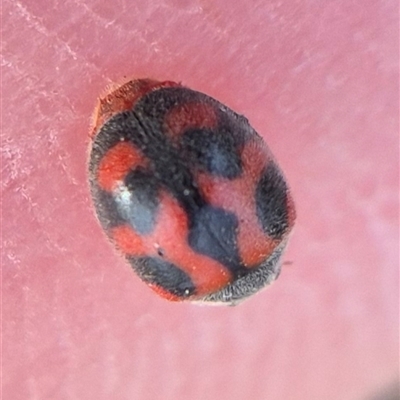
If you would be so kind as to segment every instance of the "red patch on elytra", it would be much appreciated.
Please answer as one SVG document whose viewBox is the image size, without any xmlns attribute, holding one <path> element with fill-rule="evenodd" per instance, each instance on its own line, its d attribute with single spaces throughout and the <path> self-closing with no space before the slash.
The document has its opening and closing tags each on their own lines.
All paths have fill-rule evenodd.
<svg viewBox="0 0 400 400">
<path fill-rule="evenodd" d="M 100 161 L 97 172 L 97 181 L 101 188 L 107 191 L 112 191 L 116 182 L 123 180 L 127 173 L 132 169 L 140 165 L 145 165 L 146 163 L 144 158 L 137 149 L 127 142 L 120 142 L 109 150 Z"/>
<path fill-rule="evenodd" d="M 145 255 L 148 249 L 145 241 L 141 235 L 140 235 L 128 225 L 121 225 L 112 229 L 111 236 L 117 247 L 117 248 L 125 254 L 132 255 Z"/>
<path fill-rule="evenodd" d="M 141 236 L 135 232 L 132 228 L 127 225 L 118 226 L 111 230 L 111 236 L 118 249 L 128 256 L 147 256 L 160 258 L 158 250 L 162 250 L 163 254 L 162 259 L 172 263 L 186 273 L 191 279 L 196 288 L 196 295 L 203 295 L 214 292 L 225 286 L 232 280 L 232 276 L 229 270 L 218 262 L 204 255 L 195 252 L 188 244 L 188 219 L 186 213 L 172 197 L 165 192 L 161 192 L 159 208 L 157 214 L 157 222 L 153 230 L 150 234 Z"/>
<path fill-rule="evenodd" d="M 270 160 L 270 155 L 267 149 L 259 141 L 251 141 L 246 144 L 242 152 L 243 174 L 236 179 L 230 180 L 201 173 L 198 176 L 199 187 L 203 195 L 207 201 L 215 206 L 221 207 L 233 213 L 238 216 L 239 227 L 237 235 L 237 243 L 239 250 L 240 256 L 245 266 L 249 268 L 256 267 L 270 255 L 279 243 L 279 241 L 269 238 L 263 231 L 259 223 L 256 210 L 255 188 L 262 171 Z"/>
<path fill-rule="evenodd" d="M 175 138 L 183 133 L 190 128 L 212 128 L 216 126 L 217 122 L 217 116 L 213 107 L 209 104 L 196 102 L 190 102 L 184 103 L 178 105 L 173 108 L 166 114 L 164 123 L 165 125 L 167 134 Z"/>
<path fill-rule="evenodd" d="M 98 131 L 104 123 L 105 123 L 113 116 L 124 111 L 131 110 L 137 101 L 146 94 L 157 89 L 168 87 L 175 87 L 180 85 L 171 81 L 160 82 L 148 79 L 141 79 L 137 80 L 132 80 L 117 87 L 113 87 L 103 96 L 99 99 L 93 115 L 93 124 L 91 132 L 91 137 L 95 136 Z"/>
</svg>

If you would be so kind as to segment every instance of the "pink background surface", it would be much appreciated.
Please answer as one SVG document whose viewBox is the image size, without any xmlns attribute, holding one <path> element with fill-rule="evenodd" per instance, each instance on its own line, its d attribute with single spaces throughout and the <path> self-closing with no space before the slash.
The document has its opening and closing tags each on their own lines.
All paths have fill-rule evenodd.
<svg viewBox="0 0 400 400">
<path fill-rule="evenodd" d="M 3 398 L 7 400 L 46 399 L 281 400 L 347 400 L 370 399 L 398 381 L 399 369 L 399 254 L 398 207 L 399 193 L 398 6 L 395 0 L 346 1 L 212 0 L 107 1 L 6 0 L 2 1 L 2 202 L 2 270 Z M 290 261 L 273 287 L 235 308 L 214 308 L 166 302 L 151 292 L 109 246 L 93 214 L 86 177 L 89 122 L 96 99 L 108 83 L 126 79 L 144 77 L 175 80 L 214 97 L 246 116 L 268 143 L 285 172 L 297 203 L 298 220 L 285 260 Z"/>
</svg>

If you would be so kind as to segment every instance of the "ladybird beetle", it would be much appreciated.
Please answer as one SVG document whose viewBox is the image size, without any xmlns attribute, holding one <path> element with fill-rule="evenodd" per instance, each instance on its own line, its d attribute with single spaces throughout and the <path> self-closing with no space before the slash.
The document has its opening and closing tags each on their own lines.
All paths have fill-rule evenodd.
<svg viewBox="0 0 400 400">
<path fill-rule="evenodd" d="M 89 165 L 89 178 L 92 198 L 99 221 L 110 240 L 126 259 L 140 278 L 158 294 L 170 300 L 233 305 L 257 292 L 277 278 L 281 268 L 280 260 L 295 220 L 294 204 L 283 175 L 266 144 L 245 118 L 211 97 L 170 81 L 160 82 L 148 79 L 131 80 L 112 90 L 99 100 L 94 116 Z"/>
</svg>

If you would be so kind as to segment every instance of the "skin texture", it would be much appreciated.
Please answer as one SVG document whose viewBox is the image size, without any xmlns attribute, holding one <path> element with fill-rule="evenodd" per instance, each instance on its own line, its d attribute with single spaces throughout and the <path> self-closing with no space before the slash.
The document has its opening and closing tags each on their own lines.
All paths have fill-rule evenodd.
<svg viewBox="0 0 400 400">
<path fill-rule="evenodd" d="M 319 2 L 311 1 L 242 1 L 172 0 L 145 2 L 6 0 L 2 2 L 2 240 L 2 394 L 5 399 L 184 399 L 299 399 L 384 399 L 398 379 L 399 368 L 398 249 L 398 12 L 396 2 L 389 0 Z M 235 308 L 214 308 L 166 302 L 150 291 L 112 249 L 97 222 L 91 204 L 86 174 L 91 114 L 106 84 L 135 77 L 178 81 L 215 98 L 245 116 L 267 142 L 283 170 L 296 201 L 297 221 L 279 280 L 268 289 Z"/>
</svg>

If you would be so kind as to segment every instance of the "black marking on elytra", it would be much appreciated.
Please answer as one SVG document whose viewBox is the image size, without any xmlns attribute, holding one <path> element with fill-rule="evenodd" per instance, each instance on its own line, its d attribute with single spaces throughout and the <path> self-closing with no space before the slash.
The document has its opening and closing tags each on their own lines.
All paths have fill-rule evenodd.
<svg viewBox="0 0 400 400">
<path fill-rule="evenodd" d="M 148 122 L 157 124 L 161 132 L 164 128 L 164 123 L 165 115 L 171 110 L 179 105 L 188 103 L 207 104 L 216 112 L 217 123 L 213 130 L 215 134 L 224 137 L 229 137 L 229 141 L 233 143 L 235 148 L 242 148 L 246 141 L 251 140 L 255 135 L 259 136 L 250 125 L 247 119 L 243 116 L 238 114 L 229 108 L 213 98 L 202 93 L 183 87 L 173 87 L 171 88 L 163 88 L 151 92 L 142 97 L 136 104 L 134 110 L 139 115 L 144 115 L 149 116 Z"/>
<path fill-rule="evenodd" d="M 183 297 L 188 297 L 195 294 L 196 290 L 195 286 L 190 277 L 183 271 L 174 264 L 155 257 L 128 257 L 128 260 L 139 276 L 144 281 L 149 284 L 155 284 L 176 296 Z"/>
<path fill-rule="evenodd" d="M 242 172 L 242 165 L 239 150 L 234 140 L 233 135 L 225 134 L 208 129 L 201 129 L 199 128 L 186 131 L 182 138 L 182 146 L 184 153 L 187 158 L 189 163 L 193 163 L 201 169 L 211 174 L 230 179 L 238 177 Z"/>
<path fill-rule="evenodd" d="M 150 171 L 146 171 L 144 168 L 140 167 L 128 173 L 124 181 L 124 184 L 114 190 L 113 194 L 116 207 L 121 218 L 132 226 L 136 232 L 142 235 L 150 233 L 153 229 L 156 221 L 159 202 L 158 197 L 158 190 L 159 186 L 154 176 Z"/>
<path fill-rule="evenodd" d="M 92 182 L 96 180 L 98 164 L 107 151 L 121 141 L 129 142 L 138 149 L 148 162 L 149 173 L 153 175 L 159 187 L 168 190 L 180 204 L 188 215 L 189 220 L 201 209 L 206 206 L 206 202 L 200 193 L 192 170 L 194 161 L 186 156 L 187 152 L 181 150 L 180 146 L 170 141 L 164 131 L 164 120 L 167 112 L 180 104 L 188 102 L 196 102 L 210 105 L 217 111 L 218 125 L 212 130 L 210 143 L 201 140 L 198 133 L 189 134 L 190 151 L 195 150 L 196 145 L 201 145 L 198 150 L 197 157 L 210 173 L 216 173 L 228 178 L 236 177 L 241 171 L 241 161 L 239 155 L 244 143 L 256 134 L 245 118 L 235 113 L 227 107 L 207 95 L 184 88 L 163 88 L 144 95 L 136 104 L 133 109 L 116 114 L 103 125 L 94 139 L 89 168 Z"/>
<path fill-rule="evenodd" d="M 193 215 L 190 220 L 189 245 L 197 252 L 205 255 L 218 261 L 229 269 L 235 277 L 241 276 L 249 271 L 241 264 L 237 246 L 237 238 L 238 220 L 234 214 L 222 209 L 206 205 Z"/>
<path fill-rule="evenodd" d="M 169 88 L 162 88 L 148 93 L 137 102 L 134 109 L 139 114 L 146 115 L 150 120 L 154 121 L 158 120 L 161 128 L 166 114 L 172 109 L 180 104 L 197 103 L 207 104 L 217 108 L 220 103 L 214 99 L 202 93 L 189 89 L 181 87 L 171 87 Z"/>
<path fill-rule="evenodd" d="M 232 110 L 220 103 L 218 103 L 218 107 L 220 112 L 218 114 L 218 124 L 217 131 L 219 135 L 226 136 L 231 136 L 234 142 L 236 148 L 243 148 L 246 142 L 253 140 L 255 136 L 260 137 L 257 133 L 251 126 L 248 121 L 245 117 L 236 113 Z"/>
<path fill-rule="evenodd" d="M 265 233 L 274 239 L 281 239 L 287 231 L 288 227 L 287 200 L 287 186 L 279 169 L 274 162 L 270 162 L 263 172 L 256 188 L 256 209 L 258 218 Z"/>
<path fill-rule="evenodd" d="M 179 150 L 172 145 L 157 126 L 157 122 L 147 118 L 141 118 L 140 115 L 132 111 L 128 111 L 117 114 L 105 123 L 95 139 L 95 142 L 101 142 L 111 136 L 118 136 L 131 143 L 148 159 L 150 164 L 149 171 L 157 181 L 158 185 L 168 190 L 178 201 L 185 210 L 190 214 L 205 204 L 204 200 L 201 196 L 194 179 L 189 166 L 181 156 Z M 95 147 L 92 153 L 96 151 Z"/>
<path fill-rule="evenodd" d="M 92 196 L 96 209 L 98 218 L 101 224 L 107 233 L 111 228 L 124 224 L 124 220 L 119 213 L 115 205 L 115 201 L 111 193 L 105 191 L 98 187 L 95 183 L 91 182 L 91 188 Z"/>
<path fill-rule="evenodd" d="M 89 166 L 89 170 L 94 177 L 97 176 L 97 170 L 101 161 L 108 151 L 112 148 L 119 143 L 127 141 L 130 142 L 125 132 L 119 131 L 117 124 L 112 122 L 113 118 L 111 118 L 107 123 L 103 125 L 96 135 L 93 140 L 90 156 Z M 131 126 L 132 131 L 131 134 L 135 135 L 135 128 Z M 124 113 L 120 113 L 119 115 Z"/>
</svg>

